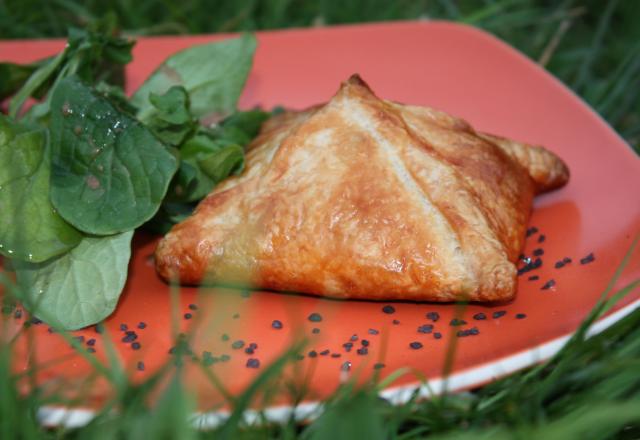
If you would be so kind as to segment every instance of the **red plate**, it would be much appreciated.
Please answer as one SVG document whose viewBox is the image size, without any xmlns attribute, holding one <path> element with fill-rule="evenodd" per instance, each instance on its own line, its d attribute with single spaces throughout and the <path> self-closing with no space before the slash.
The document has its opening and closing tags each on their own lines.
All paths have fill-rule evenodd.
<svg viewBox="0 0 640 440">
<path fill-rule="evenodd" d="M 315 407 L 313 403 L 330 395 L 347 373 L 370 378 L 376 363 L 386 364 L 379 372 L 382 378 L 403 367 L 410 371 L 385 390 L 384 396 L 400 402 L 427 377 L 434 392 L 441 392 L 443 363 L 450 340 L 458 341 L 449 389 L 470 388 L 552 356 L 593 307 L 640 229 L 640 160 L 622 140 L 595 112 L 545 71 L 496 38 L 474 28 L 448 23 L 415 22 L 260 33 L 254 68 L 241 101 L 242 107 L 283 105 L 298 108 L 328 100 L 341 82 L 357 71 L 381 97 L 414 104 L 429 105 L 463 117 L 478 129 L 544 145 L 559 154 L 571 168 L 571 180 L 565 188 L 536 199 L 531 225 L 540 230 L 528 239 L 525 254 L 543 248 L 543 267 L 520 277 L 518 297 L 512 303 L 490 307 L 475 305 L 467 307 L 462 317 L 468 324 L 456 327 L 449 324 L 458 309 L 455 305 L 394 303 L 395 313 L 384 313 L 382 303 L 328 300 L 289 294 L 253 292 L 247 298 L 229 289 L 181 289 L 175 324 L 183 331 L 198 328 L 192 347 L 197 356 L 208 350 L 216 358 L 226 353 L 231 359 L 207 367 L 233 396 L 240 392 L 299 336 L 308 339 L 304 360 L 294 362 L 283 377 L 306 381 L 310 389 L 298 416 Z M 119 356 L 134 380 L 143 378 L 167 362 L 173 342 L 170 289 L 157 278 L 149 259 L 157 240 L 138 236 L 128 284 L 115 314 L 105 323 Z M 109 396 L 109 388 L 102 380 L 87 383 L 93 369 L 58 336 L 47 333 L 47 325 L 35 325 L 31 346 L 22 336 L 16 352 L 16 367 L 21 370 L 48 363 L 39 373 L 41 383 L 54 387 L 64 378 L 74 384 L 66 389 L 81 394 L 80 406 L 93 408 Z M 224 36 L 141 38 L 134 50 L 135 59 L 128 69 L 129 91 L 134 90 L 167 55 L 192 45 L 220 39 Z M 224 398 L 195 364 L 185 357 L 188 384 L 198 393 L 200 409 L 212 415 L 204 422 L 216 422 L 214 412 L 227 407 Z M 1 58 L 24 62 L 54 53 L 64 47 L 61 41 L 0 42 Z M 637 289 L 595 327 L 602 330 L 640 305 L 640 293 Z M 41 414 L 48 423 L 60 422 L 63 413 L 67 424 L 82 423 L 92 412 L 48 409 Z M 267 402 L 269 417 L 276 419 L 286 413 L 291 397 L 282 392 Z M 640 251 L 636 250 L 617 287 L 640 277 Z M 93 328 L 76 333 L 96 340 L 94 357 L 105 359 L 105 335 L 97 335 Z M 122 342 L 121 322 L 138 332 L 140 351 Z M 258 346 L 252 356 L 231 347 L 232 342 L 240 339 Z M 456 332 L 476 328 L 480 334 L 457 338 Z M 555 262 L 569 256 L 573 261 L 560 269 L 553 267 Z M 260 359 L 260 369 L 246 368 L 248 358 Z M 356 354 L 364 339 L 369 340 L 368 354 Z M 596 261 L 582 265 L 579 260 L 593 252 Z M 313 311 L 322 315 L 321 323 L 306 319 Z M 433 324 L 431 333 L 418 333 L 418 326 Z M 281 320 L 285 328 L 277 330 L 271 326 L 273 319 Z M 350 353 L 342 345 L 357 335 Z M 432 322 L 425 315 L 437 311 L 440 320 Z M 556 286 L 542 291 L 542 286 L 553 278 Z M 352 364 L 350 373 L 340 371 L 345 361 Z M 410 349 L 410 342 L 422 342 L 422 349 Z M 485 321 L 472 318 L 476 313 L 485 313 Z M 145 372 L 135 370 L 139 361 L 144 362 Z M 148 324 L 144 330 L 135 328 L 141 320 Z M 198 310 L 190 311 L 187 305 L 198 304 Z M 500 318 L 493 317 L 499 310 L 507 313 Z M 187 320 L 182 315 L 191 312 L 194 318 Z M 527 280 L 534 273 L 540 280 Z"/>
</svg>

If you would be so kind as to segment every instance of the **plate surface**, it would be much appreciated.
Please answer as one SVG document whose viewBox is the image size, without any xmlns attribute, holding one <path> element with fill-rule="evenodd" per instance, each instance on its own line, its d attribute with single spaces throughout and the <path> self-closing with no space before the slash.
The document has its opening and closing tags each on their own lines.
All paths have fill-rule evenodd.
<svg viewBox="0 0 640 440">
<path fill-rule="evenodd" d="M 473 387 L 552 355 L 593 307 L 640 229 L 640 160 L 609 126 L 568 89 L 521 54 L 490 35 L 476 29 L 449 23 L 414 22 L 258 33 L 259 44 L 254 66 L 241 102 L 242 107 L 282 105 L 299 109 L 329 99 L 342 81 L 358 71 L 380 97 L 408 103 L 430 105 L 466 119 L 477 129 L 547 146 L 565 160 L 571 171 L 571 180 L 564 189 L 537 198 L 530 224 L 539 230 L 528 238 L 524 253 L 530 257 L 535 249 L 543 249 L 542 267 L 520 277 L 518 297 L 511 303 L 494 306 L 472 305 L 463 310 L 455 305 L 393 303 L 394 313 L 383 312 L 384 303 L 327 300 L 305 296 L 267 292 L 244 294 L 235 290 L 182 288 L 173 320 L 170 289 L 156 277 L 150 259 L 157 239 L 137 236 L 129 281 L 115 314 L 106 321 L 106 332 L 98 335 L 93 328 L 75 332 L 86 340 L 95 339 L 95 357 L 106 358 L 105 336 L 110 334 L 118 355 L 136 380 L 145 377 L 167 362 L 174 332 L 198 328 L 191 347 L 197 357 L 208 351 L 215 363 L 207 367 L 232 395 L 240 392 L 294 341 L 303 335 L 308 341 L 303 360 L 296 361 L 283 377 L 308 383 L 307 409 L 313 408 L 313 402 L 330 395 L 347 373 L 363 379 L 371 375 L 377 362 L 385 364 L 378 372 L 382 378 L 404 366 L 411 370 L 385 391 L 386 396 L 400 401 L 426 377 L 433 381 L 435 391 L 441 390 L 443 362 L 449 342 L 456 339 L 457 347 L 449 388 L 458 389 Z M 17 370 L 47 363 L 38 380 L 54 388 L 64 377 L 77 385 L 66 389 L 83 395 L 82 406 L 97 406 L 108 394 L 106 383 L 92 380 L 92 367 L 44 325 L 31 326 L 32 342 L 21 336 L 15 358 Z M 128 68 L 129 92 L 133 91 L 166 56 L 190 45 L 219 40 L 222 36 L 140 38 L 134 49 L 134 60 Z M 24 62 L 54 53 L 64 47 L 61 41 L 0 42 L 0 58 Z M 198 393 L 201 411 L 224 408 L 222 395 L 188 356 L 184 358 L 189 385 Z M 599 325 L 602 329 L 640 305 L 640 291 L 634 291 Z M 636 250 L 617 287 L 640 277 L 640 251 Z M 131 344 L 122 342 L 121 323 L 136 332 L 141 348 L 133 351 Z M 275 419 L 291 398 L 282 392 L 268 403 L 279 406 L 271 413 Z M 252 356 L 231 346 L 238 340 L 258 344 Z M 466 324 L 455 326 L 449 324 L 459 311 Z M 573 261 L 558 270 L 554 263 L 568 256 Z M 258 369 L 246 368 L 249 357 L 261 361 Z M 582 265 L 579 260 L 593 252 L 596 261 Z M 310 313 L 320 313 L 322 322 L 308 321 Z M 369 342 L 366 354 L 357 354 L 365 338 Z M 427 318 L 429 311 L 440 314 L 437 323 Z M 284 323 L 280 331 L 271 327 L 273 319 Z M 434 325 L 426 334 L 417 331 L 422 325 Z M 357 337 L 350 352 L 342 345 Z M 422 342 L 422 349 L 410 349 L 410 342 Z M 457 332 L 474 329 L 469 336 L 457 337 Z M 351 362 L 350 373 L 342 372 L 344 363 Z M 556 281 L 552 288 L 541 289 L 550 280 Z M 221 355 L 228 355 L 230 360 L 216 362 Z M 137 371 L 138 362 L 144 362 L 144 371 Z M 147 325 L 143 330 L 136 327 L 141 321 Z M 480 312 L 486 319 L 473 319 Z M 14 319 L 16 327 L 25 319 Z"/>
</svg>

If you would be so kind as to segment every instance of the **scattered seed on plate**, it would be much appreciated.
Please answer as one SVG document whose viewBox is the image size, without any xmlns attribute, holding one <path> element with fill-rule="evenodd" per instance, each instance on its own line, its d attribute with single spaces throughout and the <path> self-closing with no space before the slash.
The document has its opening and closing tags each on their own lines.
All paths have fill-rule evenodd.
<svg viewBox="0 0 640 440">
<path fill-rule="evenodd" d="M 541 288 L 541 290 L 546 290 L 550 289 L 556 285 L 556 283 L 554 279 L 551 279 L 545 283 Z"/>
<path fill-rule="evenodd" d="M 517 274 L 517 275 L 521 275 L 530 271 L 537 269 L 543 265 L 542 261 L 539 257 L 534 260 L 527 263 L 522 268 L 518 269 Z"/>
<path fill-rule="evenodd" d="M 572 263 L 572 259 L 569 257 L 565 257 L 562 259 L 563 263 L 568 264 Z"/>
<path fill-rule="evenodd" d="M 450 326 L 457 326 L 466 325 L 467 323 L 466 321 L 462 319 L 455 318 L 450 321 Z"/>
<path fill-rule="evenodd" d="M 492 315 L 493 319 L 497 319 L 503 316 L 508 312 L 505 311 L 496 311 L 495 313 L 494 311 Z"/>
<path fill-rule="evenodd" d="M 90 346 L 94 346 L 96 342 L 96 339 L 92 338 L 86 341 L 86 345 Z"/>
<path fill-rule="evenodd" d="M 324 350 L 319 353 L 321 356 L 325 356 L 329 354 L 330 352 L 330 350 L 328 349 L 326 349 Z"/>
<path fill-rule="evenodd" d="M 380 369 L 385 368 L 385 364 L 383 363 L 375 363 L 373 367 L 373 369 L 377 370 Z"/>
<path fill-rule="evenodd" d="M 350 361 L 345 361 L 341 366 L 341 371 L 350 371 L 352 365 Z"/>
<path fill-rule="evenodd" d="M 436 322 L 439 320 L 440 316 L 438 312 L 429 312 L 426 314 L 426 318 L 432 320 L 430 321 Z"/>
<path fill-rule="evenodd" d="M 481 312 L 480 313 L 476 313 L 473 317 L 474 320 L 486 320 L 487 318 L 486 314 Z"/>
<path fill-rule="evenodd" d="M 350 341 L 354 342 L 358 340 L 358 336 L 355 334 L 354 334 L 350 337 Z"/>
<path fill-rule="evenodd" d="M 337 358 L 341 357 L 341 354 L 339 353 L 332 353 L 331 356 L 333 358 Z"/>
<path fill-rule="evenodd" d="M 533 276 L 529 276 L 528 279 L 530 281 L 534 281 L 539 280 L 539 276 L 537 275 L 531 275 Z"/>
<path fill-rule="evenodd" d="M 544 255 L 544 250 L 542 248 L 538 248 L 533 251 L 533 255 L 536 256 L 540 256 Z"/>
<path fill-rule="evenodd" d="M 254 358 L 249 358 L 246 363 L 246 367 L 256 369 L 260 367 L 260 362 L 258 359 Z"/>
<path fill-rule="evenodd" d="M 539 232 L 538 228 L 536 227 L 531 227 L 527 229 L 526 233 L 526 237 L 529 237 Z"/>
<path fill-rule="evenodd" d="M 409 344 L 410 348 L 415 350 L 420 349 L 424 346 L 423 345 L 422 343 L 417 341 L 414 341 Z"/>
<path fill-rule="evenodd" d="M 254 349 L 250 347 L 246 347 L 244 351 L 247 354 L 254 354 Z"/>
<path fill-rule="evenodd" d="M 319 334 L 320 332 L 320 328 L 316 328 L 318 327 L 312 329 L 312 334 Z"/>
<path fill-rule="evenodd" d="M 370 328 L 369 330 L 368 328 L 368 334 L 373 335 L 378 335 L 379 333 L 379 331 L 375 329 Z"/>
<path fill-rule="evenodd" d="M 141 322 L 138 323 L 137 328 L 140 329 L 144 329 L 148 326 L 147 325 L 146 323 L 141 321 Z"/>
<path fill-rule="evenodd" d="M 583 265 L 593 262 L 595 259 L 595 257 L 593 253 L 589 253 L 586 257 L 580 259 L 580 264 Z"/>
<path fill-rule="evenodd" d="M 349 352 L 352 348 L 353 347 L 353 343 L 351 342 L 347 342 L 342 344 L 343 348 L 344 346 L 345 351 Z"/>
<path fill-rule="evenodd" d="M 279 320 L 273 320 L 271 324 L 271 327 L 278 330 L 283 328 L 283 323 Z"/>
<path fill-rule="evenodd" d="M 231 346 L 232 346 L 233 349 L 240 349 L 244 347 L 245 343 L 243 340 L 237 340 L 233 342 Z"/>
<path fill-rule="evenodd" d="M 138 371 L 143 371 L 145 370 L 145 366 L 144 362 L 140 361 L 138 362 L 137 363 L 137 367 L 136 367 Z"/>
<path fill-rule="evenodd" d="M 192 318 L 192 314 L 190 313 L 185 313 L 184 315 L 184 319 L 187 320 L 191 319 Z"/>
<path fill-rule="evenodd" d="M 192 303 L 188 305 L 188 308 L 193 311 L 198 310 L 198 306 L 197 305 Z"/>
<path fill-rule="evenodd" d="M 368 354 L 368 350 L 367 347 L 362 347 L 356 350 L 356 351 L 358 355 L 366 355 Z"/>
<path fill-rule="evenodd" d="M 318 353 L 314 350 L 310 350 L 307 354 L 308 357 L 313 358 L 317 357 Z"/>
<path fill-rule="evenodd" d="M 134 342 L 131 344 L 131 348 L 134 350 L 137 350 L 141 348 L 141 344 L 138 342 Z"/>
<path fill-rule="evenodd" d="M 399 325 L 400 323 L 400 321 L 396 319 L 393 319 L 392 324 L 395 325 Z"/>
<path fill-rule="evenodd" d="M 314 313 L 316 312 L 312 313 L 308 316 L 308 320 L 311 322 L 321 322 L 323 318 L 322 317 L 319 313 Z"/>
<path fill-rule="evenodd" d="M 435 332 L 434 335 L 433 335 L 435 339 L 440 339 L 442 338 L 442 334 L 439 332 Z"/>
<path fill-rule="evenodd" d="M 434 328 L 432 324 L 424 324 L 426 325 L 422 325 L 418 326 L 417 331 L 419 333 L 425 334 L 429 334 L 432 333 L 433 329 Z"/>
<path fill-rule="evenodd" d="M 128 326 L 126 324 L 122 323 L 121 323 L 119 327 L 121 331 L 126 331 L 128 330 Z"/>
<path fill-rule="evenodd" d="M 371 344 L 370 343 L 368 340 L 364 339 L 361 340 L 361 345 L 365 347 L 367 347 Z"/>
<path fill-rule="evenodd" d="M 391 314 L 395 313 L 395 307 L 394 307 L 391 305 L 386 305 L 382 307 L 382 309 L 383 313 L 387 314 Z"/>
<path fill-rule="evenodd" d="M 137 339 L 137 335 L 136 333 L 131 331 L 127 331 L 125 335 L 121 340 L 122 342 L 127 343 L 135 341 Z"/>
<path fill-rule="evenodd" d="M 518 319 L 523 319 L 527 317 L 527 315 L 523 313 L 519 313 L 515 315 L 515 318 Z"/>
<path fill-rule="evenodd" d="M 538 238 L 538 243 L 542 243 L 546 240 L 546 236 L 543 234 L 541 234 Z"/>
<path fill-rule="evenodd" d="M 473 328 L 458 331 L 456 334 L 459 337 L 464 337 L 477 335 L 480 333 L 478 329 L 476 327 L 472 327 Z"/>
</svg>

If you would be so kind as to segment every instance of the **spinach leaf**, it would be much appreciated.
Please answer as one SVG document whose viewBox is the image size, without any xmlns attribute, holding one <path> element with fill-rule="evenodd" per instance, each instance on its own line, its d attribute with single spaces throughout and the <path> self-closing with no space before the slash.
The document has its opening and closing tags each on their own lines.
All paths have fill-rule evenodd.
<svg viewBox="0 0 640 440">
<path fill-rule="evenodd" d="M 51 116 L 52 173 L 51 178 L 51 201 L 62 217 L 77 228 L 90 234 L 107 235 L 136 228 L 153 216 L 164 197 L 171 179 L 177 168 L 177 161 L 162 143 L 156 139 L 144 125 L 116 108 L 109 101 L 86 86 L 76 77 L 69 77 L 59 83 L 52 95 L 52 108 L 56 109 Z"/>
<path fill-rule="evenodd" d="M 152 114 L 149 121 L 142 121 L 153 131 L 156 136 L 164 142 L 173 146 L 178 146 L 184 141 L 186 137 L 193 133 L 197 127 L 197 123 L 191 116 L 189 112 L 189 97 L 185 89 L 181 86 L 173 86 L 163 95 L 159 95 L 152 92 L 149 96 L 150 101 L 157 111 Z"/>
<path fill-rule="evenodd" d="M 180 203 L 164 202 L 154 217 L 148 222 L 144 226 L 145 229 L 150 232 L 163 235 L 167 233 L 175 224 L 184 220 L 192 214 L 196 206 L 196 203 Z"/>
<path fill-rule="evenodd" d="M 190 96 L 190 113 L 198 119 L 212 113 L 225 114 L 234 110 L 250 70 L 256 46 L 255 36 L 245 35 L 240 37 L 194 47 L 179 52 L 168 58 L 143 84 L 132 97 L 132 104 L 139 108 L 138 118 L 146 121 L 155 110 L 149 99 L 150 93 L 163 94 L 174 85 L 182 85 Z"/>
<path fill-rule="evenodd" d="M 81 239 L 81 234 L 59 216 L 53 208 L 49 199 L 50 162 L 48 157 L 47 134 L 45 130 L 12 121 L 7 117 L 0 115 L 0 253 L 9 257 L 27 261 L 40 262 L 67 251 L 77 245 Z"/>
<path fill-rule="evenodd" d="M 68 330 L 75 330 L 101 321 L 113 312 L 125 283 L 131 251 L 130 246 L 133 231 L 107 237 L 85 237 L 79 245 L 68 253 L 43 263 L 19 263 L 15 265 L 17 279 L 25 296 L 21 302 L 36 316 L 52 325 L 57 325 Z"/>
</svg>

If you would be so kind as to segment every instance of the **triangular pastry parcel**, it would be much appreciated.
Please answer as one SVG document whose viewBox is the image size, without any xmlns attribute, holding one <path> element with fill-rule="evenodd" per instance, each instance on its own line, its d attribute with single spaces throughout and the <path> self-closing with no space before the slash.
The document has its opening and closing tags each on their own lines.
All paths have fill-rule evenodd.
<svg viewBox="0 0 640 440">
<path fill-rule="evenodd" d="M 156 252 L 156 269 L 163 278 L 187 284 L 220 283 L 343 298 L 436 301 L 491 301 L 511 299 L 516 291 L 516 262 L 521 251 L 534 195 L 566 184 L 570 173 L 560 158 L 545 149 L 475 132 L 467 122 L 429 108 L 404 105 L 379 99 L 358 76 L 352 76 L 328 103 L 300 112 L 286 112 L 268 120 L 248 151 L 245 172 L 220 184 L 198 207 L 194 215 L 176 226 L 161 241 Z"/>
</svg>

